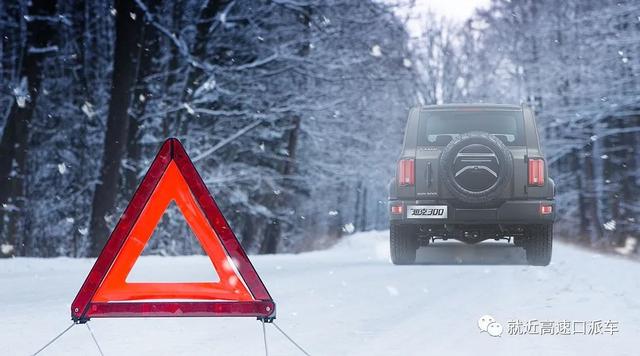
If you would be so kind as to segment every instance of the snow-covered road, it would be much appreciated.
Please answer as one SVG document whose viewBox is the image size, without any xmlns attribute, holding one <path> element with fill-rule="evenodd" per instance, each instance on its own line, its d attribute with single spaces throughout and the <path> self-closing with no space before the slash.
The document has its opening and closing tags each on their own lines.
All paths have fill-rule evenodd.
<svg viewBox="0 0 640 356">
<path fill-rule="evenodd" d="M 349 237 L 330 250 L 294 255 L 252 256 L 252 260 L 279 307 L 277 323 L 313 355 L 640 355 L 640 264 L 611 256 L 605 256 L 560 243 L 555 244 L 552 264 L 548 267 L 525 266 L 523 251 L 507 245 L 486 243 L 475 246 L 445 243 L 421 250 L 418 259 L 425 264 L 413 266 L 393 266 L 388 261 L 387 232 L 370 232 Z M 92 264 L 92 259 L 0 259 L 0 355 L 25 355 L 32 352 L 71 323 L 69 319 L 69 305 Z M 252 319 L 212 318 L 164 318 L 160 319 L 94 319 L 91 326 L 106 355 L 264 355 L 260 323 Z M 582 321 L 613 320 L 619 322 L 619 332 L 612 335 L 506 335 L 507 320 L 542 321 Z M 206 278 L 206 257 L 143 257 L 135 268 L 142 278 L 188 275 L 198 279 Z M 42 355 L 91 355 L 98 354 L 86 328 L 76 326 Z M 267 327 L 270 355 L 298 355 L 297 350 L 271 327 Z M 477 319 L 484 314 L 490 314 L 505 326 L 503 337 L 492 337 L 478 330 Z"/>
</svg>

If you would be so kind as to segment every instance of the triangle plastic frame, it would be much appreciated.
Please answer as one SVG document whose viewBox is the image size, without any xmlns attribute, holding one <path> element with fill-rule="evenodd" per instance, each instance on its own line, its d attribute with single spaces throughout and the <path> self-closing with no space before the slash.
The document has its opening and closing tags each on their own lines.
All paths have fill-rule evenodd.
<svg viewBox="0 0 640 356">
<path fill-rule="evenodd" d="M 179 141 L 174 138 L 169 138 L 164 143 L 117 224 L 71 305 L 71 316 L 76 323 L 83 323 L 92 318 L 125 317 L 256 317 L 261 320 L 268 321 L 275 319 L 275 304 L 246 254 Z M 111 300 L 105 297 L 96 298 L 103 283 L 107 278 L 143 212 L 148 205 L 164 174 L 176 166 L 190 191 L 190 199 L 194 200 L 209 226 L 213 229 L 212 238 L 217 238 L 227 257 L 226 261 L 214 261 L 211 253 L 207 252 L 217 270 L 217 263 L 234 263 L 233 270 L 242 280 L 245 297 L 236 299 L 231 296 L 225 300 L 167 301 L 166 292 L 153 299 L 153 292 L 148 292 L 143 301 Z"/>
</svg>

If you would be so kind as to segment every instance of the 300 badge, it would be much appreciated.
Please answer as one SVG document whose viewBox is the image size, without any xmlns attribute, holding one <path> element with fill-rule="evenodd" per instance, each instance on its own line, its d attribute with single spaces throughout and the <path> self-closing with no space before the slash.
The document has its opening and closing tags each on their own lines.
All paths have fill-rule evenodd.
<svg viewBox="0 0 640 356">
<path fill-rule="evenodd" d="M 407 206 L 407 218 L 412 218 L 435 219 L 447 219 L 447 205 L 420 205 L 418 206 Z"/>
</svg>

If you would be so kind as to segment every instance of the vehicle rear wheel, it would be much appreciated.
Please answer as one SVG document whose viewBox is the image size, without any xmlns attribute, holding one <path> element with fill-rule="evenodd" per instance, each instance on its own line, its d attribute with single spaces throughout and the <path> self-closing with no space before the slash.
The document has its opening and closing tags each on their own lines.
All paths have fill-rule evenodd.
<svg viewBox="0 0 640 356">
<path fill-rule="evenodd" d="M 550 263 L 552 252 L 553 228 L 552 223 L 547 225 L 538 225 L 530 227 L 527 238 L 523 243 L 526 254 L 526 258 L 530 265 L 539 266 L 546 266 Z"/>
<path fill-rule="evenodd" d="M 416 252 L 418 248 L 417 234 L 417 230 L 416 226 L 410 225 L 396 225 L 392 224 L 390 227 L 390 253 L 393 264 L 398 265 L 414 264 L 416 257 Z"/>
</svg>

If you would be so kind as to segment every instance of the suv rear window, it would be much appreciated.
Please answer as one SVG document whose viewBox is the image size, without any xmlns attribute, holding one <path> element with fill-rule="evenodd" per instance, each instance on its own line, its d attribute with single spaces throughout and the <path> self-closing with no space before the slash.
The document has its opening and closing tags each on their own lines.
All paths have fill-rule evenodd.
<svg viewBox="0 0 640 356">
<path fill-rule="evenodd" d="M 443 146 L 449 143 L 455 136 L 465 133 L 475 131 L 480 131 L 489 133 L 500 139 L 505 145 L 512 146 L 516 146 L 523 145 L 523 116 L 522 111 L 516 110 L 495 110 L 491 111 L 485 110 L 470 111 L 454 110 L 448 111 L 430 110 L 420 112 L 420 132 L 419 139 L 420 145 L 427 146 Z"/>
</svg>

